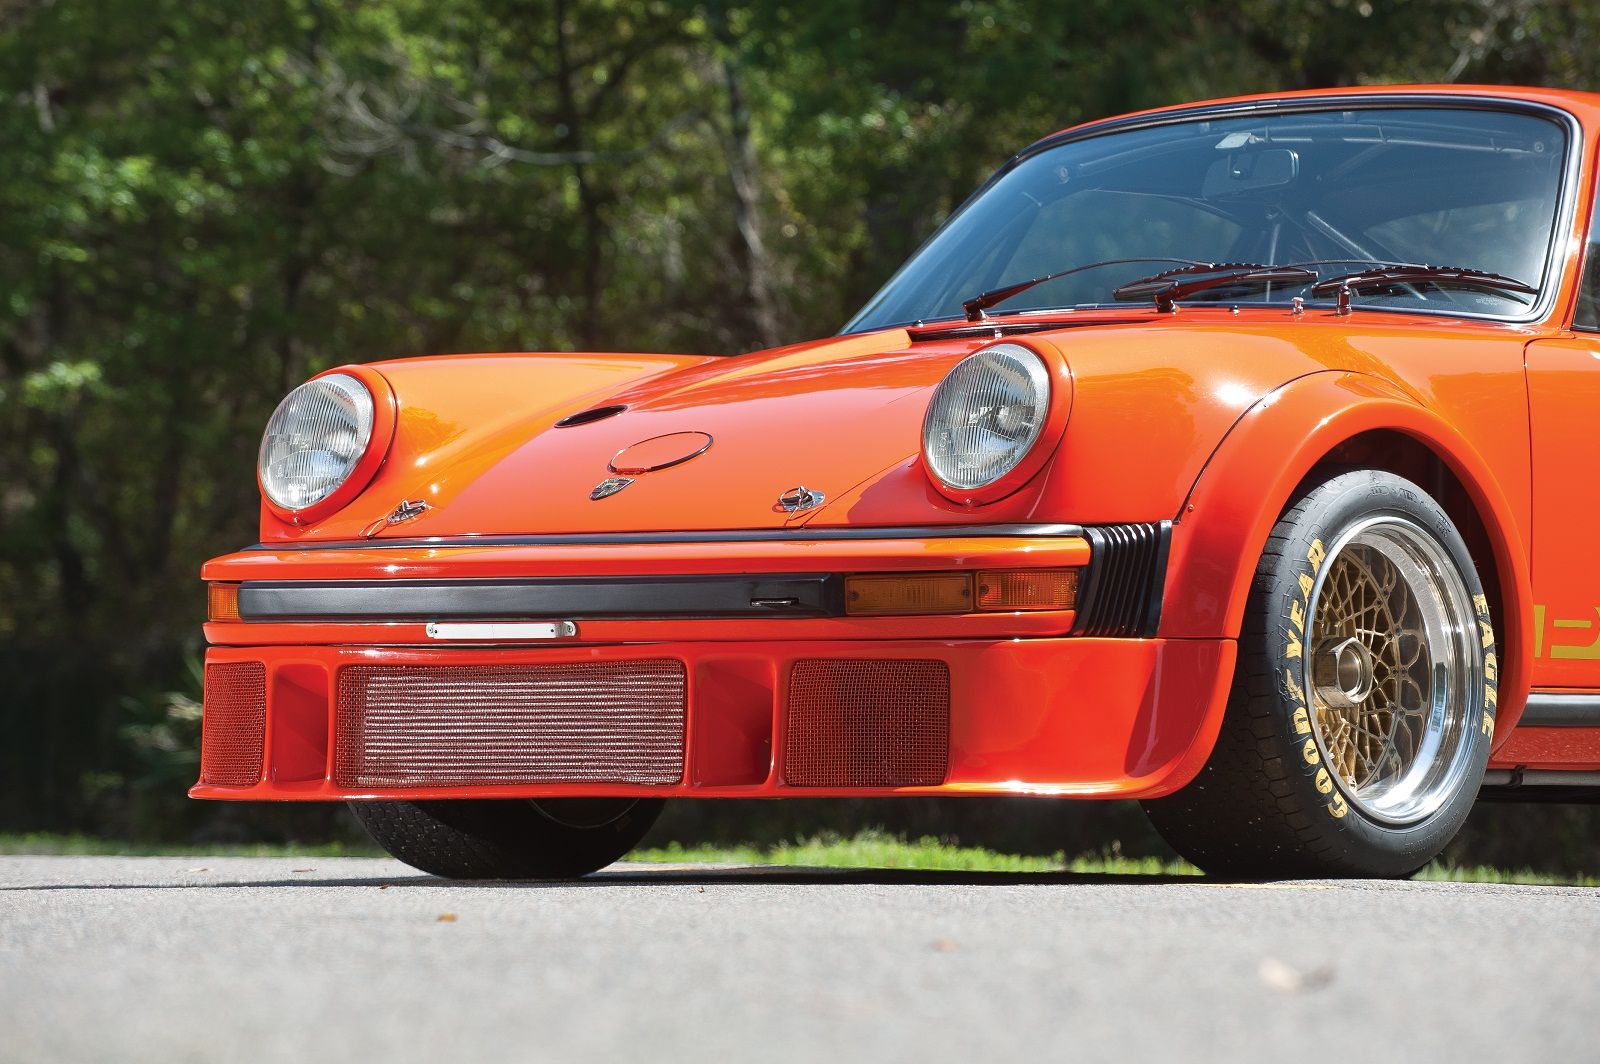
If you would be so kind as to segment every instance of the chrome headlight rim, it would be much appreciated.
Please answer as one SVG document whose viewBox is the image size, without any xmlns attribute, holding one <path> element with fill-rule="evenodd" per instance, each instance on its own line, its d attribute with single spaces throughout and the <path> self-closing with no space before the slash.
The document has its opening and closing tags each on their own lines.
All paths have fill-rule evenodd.
<svg viewBox="0 0 1600 1064">
<path fill-rule="evenodd" d="M 393 438 L 398 407 L 392 389 L 381 373 L 363 366 L 342 366 L 320 373 L 290 391 L 274 410 L 263 433 L 257 459 L 257 481 L 265 509 L 282 521 L 301 526 L 316 522 L 344 507 L 367 487 L 384 461 Z M 364 446 L 341 480 L 322 496 L 299 506 L 286 505 L 270 490 L 266 467 L 267 447 L 273 425 L 279 414 L 302 391 L 334 376 L 353 382 L 370 398 L 371 412 Z"/>
<path fill-rule="evenodd" d="M 1070 408 L 1072 384 L 1065 360 L 1022 342 L 1006 339 L 977 348 L 952 366 L 932 392 L 923 421 L 920 455 L 926 474 L 938 493 L 965 506 L 986 505 L 1014 494 L 1037 475 L 1055 451 L 1063 433 Z M 1017 448 L 1013 459 L 984 481 L 960 480 L 942 475 L 940 463 L 931 453 L 932 433 L 940 427 L 941 399 L 948 390 L 959 386 L 959 375 L 977 368 L 975 360 L 992 359 L 997 355 L 1012 360 L 1042 392 L 1035 408 L 1038 415 L 1028 438 Z"/>
</svg>

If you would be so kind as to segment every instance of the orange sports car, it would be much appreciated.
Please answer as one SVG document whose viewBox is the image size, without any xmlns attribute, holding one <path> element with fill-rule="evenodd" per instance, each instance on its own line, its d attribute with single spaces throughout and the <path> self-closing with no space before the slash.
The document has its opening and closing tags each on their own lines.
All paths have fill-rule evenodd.
<svg viewBox="0 0 1600 1064">
<path fill-rule="evenodd" d="M 1033 143 L 985 183 L 835 337 L 736 357 L 556 353 L 457 355 L 341 367 L 295 388 L 271 416 L 260 449 L 261 543 L 205 564 L 209 592 L 200 799 L 347 801 L 380 844 L 416 868 L 455 877 L 565 877 L 601 869 L 636 845 L 668 798 L 1018 795 L 1141 799 L 1160 834 L 1207 872 L 1245 876 L 1406 876 L 1439 854 L 1481 794 L 1573 800 L 1600 783 L 1600 581 L 1588 471 L 1600 466 L 1600 253 L 1592 237 L 1600 95 L 1482 87 L 1383 87 L 1232 99 L 1093 122 Z"/>
</svg>

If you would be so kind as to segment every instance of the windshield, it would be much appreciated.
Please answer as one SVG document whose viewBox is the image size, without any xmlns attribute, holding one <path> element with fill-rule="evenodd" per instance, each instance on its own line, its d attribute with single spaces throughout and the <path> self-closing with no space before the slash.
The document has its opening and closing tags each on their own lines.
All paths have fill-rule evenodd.
<svg viewBox="0 0 1600 1064">
<path fill-rule="evenodd" d="M 1441 106 L 1351 109 L 1189 120 L 1087 137 L 1032 154 L 994 181 L 930 239 L 844 329 L 848 332 L 963 316 L 962 301 L 1028 279 L 1103 263 L 1033 287 L 1006 300 L 994 313 L 1116 304 L 1114 289 L 1166 268 L 1152 258 L 1222 263 L 1313 264 L 1321 280 L 1361 270 L 1364 263 L 1410 263 L 1469 268 L 1543 287 L 1567 148 L 1565 130 L 1556 121 L 1527 113 Z M 1355 295 L 1357 305 L 1492 316 L 1522 316 L 1531 297 L 1480 289 L 1409 283 L 1374 286 Z M 1298 295 L 1314 303 L 1308 283 L 1245 293 L 1225 288 L 1193 294 L 1188 301 L 1285 302 Z"/>
</svg>

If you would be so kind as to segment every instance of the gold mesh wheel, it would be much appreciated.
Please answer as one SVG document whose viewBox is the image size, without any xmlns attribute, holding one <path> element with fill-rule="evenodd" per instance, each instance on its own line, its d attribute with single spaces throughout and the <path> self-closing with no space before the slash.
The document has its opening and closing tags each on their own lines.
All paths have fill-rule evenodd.
<svg viewBox="0 0 1600 1064">
<path fill-rule="evenodd" d="M 1311 593 L 1305 683 L 1313 704 L 1312 725 L 1318 743 L 1346 798 L 1371 817 L 1395 824 L 1415 823 L 1437 810 L 1458 788 L 1469 767 L 1468 729 L 1481 696 L 1482 653 L 1478 643 L 1471 598 L 1458 571 L 1434 536 L 1407 519 L 1386 516 L 1365 521 L 1348 530 L 1328 552 Z"/>
</svg>

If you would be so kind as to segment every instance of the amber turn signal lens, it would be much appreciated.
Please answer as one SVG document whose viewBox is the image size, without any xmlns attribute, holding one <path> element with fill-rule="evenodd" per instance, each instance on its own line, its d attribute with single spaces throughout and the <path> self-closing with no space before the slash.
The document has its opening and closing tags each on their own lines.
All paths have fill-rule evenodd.
<svg viewBox="0 0 1600 1064">
<path fill-rule="evenodd" d="M 846 613 L 850 615 L 920 615 L 965 613 L 973 611 L 973 581 L 970 573 L 906 573 L 847 576 L 845 582 Z"/>
<path fill-rule="evenodd" d="M 985 611 L 1075 610 L 1079 571 L 1071 568 L 1000 571 L 985 571 L 977 574 L 977 609 Z"/>
<path fill-rule="evenodd" d="M 213 583 L 208 585 L 208 616 L 210 621 L 240 621 L 238 600 L 239 594 L 239 585 L 230 583 Z"/>
</svg>

